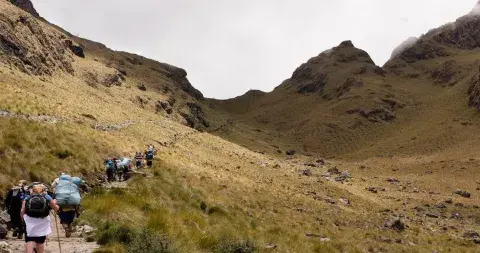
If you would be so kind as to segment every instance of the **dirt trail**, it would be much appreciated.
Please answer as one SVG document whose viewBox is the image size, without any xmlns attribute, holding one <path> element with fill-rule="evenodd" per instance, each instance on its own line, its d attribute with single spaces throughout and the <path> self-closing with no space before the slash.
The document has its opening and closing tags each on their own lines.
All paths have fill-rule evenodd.
<svg viewBox="0 0 480 253">
<path fill-rule="evenodd" d="M 73 236 L 70 238 L 66 238 L 64 231 L 61 225 L 58 220 L 58 228 L 59 230 L 62 253 L 88 253 L 93 252 L 94 249 L 98 248 L 98 245 L 94 242 L 86 242 L 84 238 L 74 238 Z M 57 232 L 53 215 L 50 215 L 52 222 L 52 234 L 50 234 L 47 240 L 46 247 L 46 253 L 60 253 L 57 236 Z M 14 253 L 25 252 L 25 241 L 23 240 L 13 239 L 11 238 L 5 241 L 11 245 Z"/>
</svg>

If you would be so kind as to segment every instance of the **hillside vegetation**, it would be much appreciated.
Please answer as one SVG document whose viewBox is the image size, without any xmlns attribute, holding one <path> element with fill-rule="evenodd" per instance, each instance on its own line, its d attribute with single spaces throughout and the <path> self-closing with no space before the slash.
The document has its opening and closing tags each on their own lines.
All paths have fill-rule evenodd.
<svg viewBox="0 0 480 253">
<path fill-rule="evenodd" d="M 251 91 L 242 96 L 226 101 L 207 99 L 188 82 L 186 70 L 136 55 L 111 50 L 101 44 L 76 37 L 42 19 L 26 4 L 23 11 L 8 1 L 0 1 L 0 188 L 2 194 L 18 179 L 51 182 L 64 167 L 69 173 L 85 177 L 90 188 L 83 200 L 84 212 L 78 223 L 92 225 L 97 229 L 93 237 L 102 247 L 95 252 L 241 252 L 477 252 L 479 239 L 475 234 L 480 224 L 479 140 L 476 136 L 479 113 L 468 106 L 475 107 L 479 63 L 475 59 L 478 49 L 441 45 L 450 54 L 419 58 L 412 64 L 407 56 L 431 52 L 420 43 L 394 58 L 383 68 L 376 66 L 365 51 L 356 48 L 348 41 L 309 60 L 272 92 Z M 111 184 L 103 182 L 103 159 L 112 156 L 131 156 L 148 144 L 154 144 L 159 151 L 152 168 L 142 170 L 126 182 Z M 443 82 L 445 73 L 453 73 L 454 84 Z"/>
</svg>

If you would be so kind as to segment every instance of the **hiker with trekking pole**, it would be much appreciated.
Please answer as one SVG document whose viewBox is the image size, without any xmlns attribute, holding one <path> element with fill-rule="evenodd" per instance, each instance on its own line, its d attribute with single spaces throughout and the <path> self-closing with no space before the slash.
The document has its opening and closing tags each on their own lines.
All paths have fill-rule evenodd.
<svg viewBox="0 0 480 253">
<path fill-rule="evenodd" d="M 26 231 L 25 240 L 26 244 L 25 248 L 27 253 L 33 253 L 35 248 L 37 253 L 43 253 L 45 249 L 45 243 L 48 235 L 52 232 L 51 226 L 50 209 L 56 212 L 60 209 L 55 200 L 47 193 L 47 188 L 42 184 L 34 184 L 29 187 L 29 194 L 25 196 L 25 198 L 22 204 L 21 213 L 21 217 L 26 226 Z"/>
<path fill-rule="evenodd" d="M 80 203 L 81 199 L 79 187 L 83 184 L 83 180 L 78 177 L 72 177 L 67 174 L 63 173 L 54 183 L 56 187 L 53 189 L 56 202 L 60 209 L 57 212 L 60 219 L 60 222 L 65 231 L 66 238 L 70 237 L 73 230 L 72 226 L 74 219 L 80 217 Z"/>
</svg>

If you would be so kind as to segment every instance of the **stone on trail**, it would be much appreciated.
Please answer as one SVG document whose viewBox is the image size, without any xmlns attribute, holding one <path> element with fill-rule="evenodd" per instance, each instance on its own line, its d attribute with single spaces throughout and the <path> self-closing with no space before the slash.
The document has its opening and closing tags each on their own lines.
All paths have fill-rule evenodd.
<svg viewBox="0 0 480 253">
<path fill-rule="evenodd" d="M 277 245 L 276 245 L 272 243 L 267 243 L 264 248 L 266 249 L 273 250 L 277 248 Z"/>
<path fill-rule="evenodd" d="M 450 204 L 454 203 L 452 202 L 454 201 L 450 198 L 449 197 L 446 201 L 445 199 L 445 203 Z"/>
<path fill-rule="evenodd" d="M 327 172 L 331 174 L 340 174 L 340 172 L 338 168 L 336 167 L 334 167 L 327 170 Z"/>
<path fill-rule="evenodd" d="M 374 193 L 378 193 L 380 191 L 385 191 L 385 188 L 373 187 L 370 187 L 366 188 L 366 190 L 371 192 Z"/>
<path fill-rule="evenodd" d="M 0 253 L 13 253 L 13 249 L 12 249 L 11 245 L 8 244 L 8 243 L 4 241 L 0 241 Z"/>
<path fill-rule="evenodd" d="M 287 152 L 286 150 L 286 155 L 291 156 L 295 155 L 296 153 L 296 151 L 294 150 L 288 150 Z"/>
</svg>

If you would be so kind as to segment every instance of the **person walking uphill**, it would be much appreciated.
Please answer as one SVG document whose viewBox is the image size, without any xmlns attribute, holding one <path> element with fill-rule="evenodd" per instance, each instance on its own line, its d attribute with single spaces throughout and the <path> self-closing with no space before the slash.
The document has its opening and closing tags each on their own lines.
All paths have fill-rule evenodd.
<svg viewBox="0 0 480 253">
<path fill-rule="evenodd" d="M 17 239 L 22 239 L 25 232 L 24 224 L 21 218 L 21 210 L 23 201 L 26 195 L 26 189 L 27 181 L 21 179 L 15 187 L 14 187 L 7 193 L 4 204 L 7 211 L 10 216 L 13 231 L 13 236 L 19 238 Z"/>
<path fill-rule="evenodd" d="M 52 209 L 56 212 L 60 209 L 56 204 L 55 200 L 53 200 L 51 196 L 47 194 L 43 185 L 33 185 L 30 194 L 26 196 L 23 202 L 21 212 L 21 216 L 25 222 L 26 226 L 26 237 L 25 235 L 26 249 L 26 253 L 33 253 L 34 245 L 37 253 L 43 253 L 45 249 L 45 245 L 46 237 L 52 232 L 51 225 L 51 220 L 48 212 Z"/>
<path fill-rule="evenodd" d="M 80 214 L 80 206 L 81 198 L 79 188 L 83 183 L 82 179 L 78 177 L 72 177 L 69 175 L 64 174 L 59 177 L 58 183 L 54 191 L 55 193 L 56 203 L 59 207 L 58 215 L 61 223 L 65 231 L 65 235 L 67 238 L 71 237 L 72 229 L 72 224 L 76 216 L 78 218 Z"/>
</svg>

